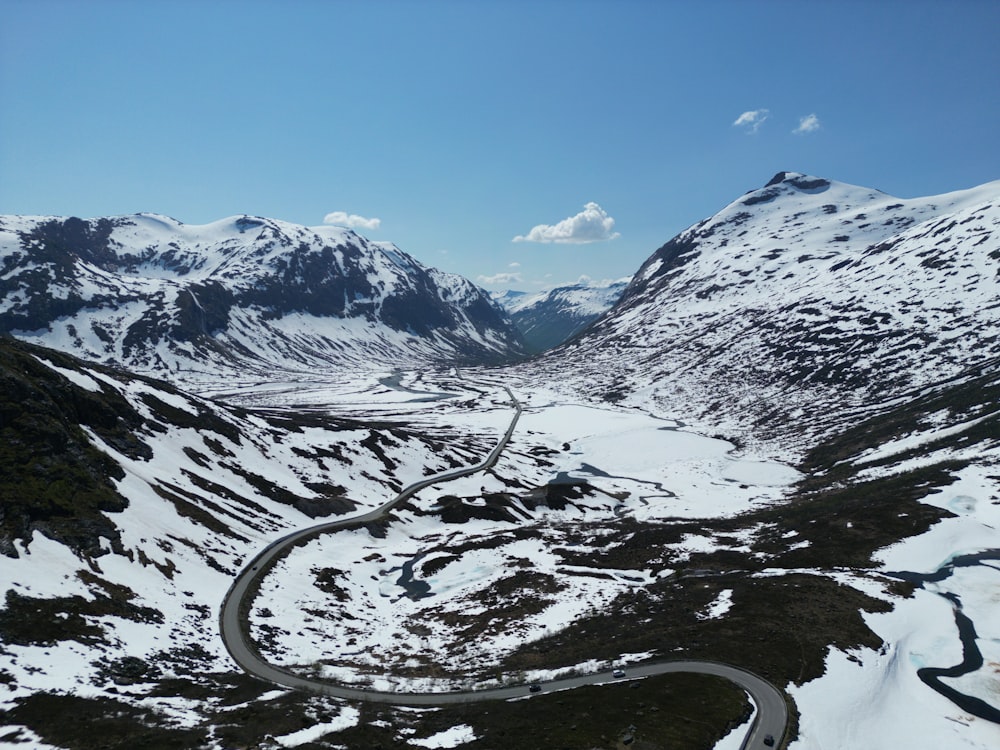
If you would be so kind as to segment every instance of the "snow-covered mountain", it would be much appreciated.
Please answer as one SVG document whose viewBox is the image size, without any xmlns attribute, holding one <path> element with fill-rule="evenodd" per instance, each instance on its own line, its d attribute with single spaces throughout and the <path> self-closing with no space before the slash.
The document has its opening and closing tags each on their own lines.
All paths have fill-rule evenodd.
<svg viewBox="0 0 1000 750">
<path fill-rule="evenodd" d="M 308 227 L 244 215 L 201 226 L 186 225 L 165 216 L 142 214 L 115 218 L 0 217 L 0 331 L 97 361 L 178 378 L 198 377 L 198 373 L 271 371 L 275 368 L 315 370 L 362 362 L 400 363 L 450 360 L 477 361 L 502 359 L 521 352 L 520 337 L 484 291 L 461 277 L 425 267 L 393 245 L 371 242 L 349 230 L 329 226 Z"/>
<path fill-rule="evenodd" d="M 781 172 L 761 189 L 751 191 L 669 241 L 644 263 L 614 309 L 578 339 L 547 355 L 539 366 L 548 369 L 554 381 L 576 383 L 586 391 L 628 404 L 653 404 L 694 422 L 758 436 L 795 434 L 806 428 L 823 432 L 830 423 L 865 414 L 870 407 L 953 375 L 1000 354 L 1000 181 L 967 190 L 927 198 L 899 199 L 878 191 L 795 173 Z"/>
<path fill-rule="evenodd" d="M 580 721 L 564 744 L 595 747 L 624 727 L 636 741 L 704 748 L 735 746 L 751 712 L 741 691 L 718 682 L 614 681 L 600 688 L 535 694 L 530 700 L 420 712 L 292 693 L 238 675 L 216 632 L 220 603 L 236 571 L 287 531 L 375 508 L 409 482 L 485 459 L 514 416 L 508 386 L 521 404 L 511 441 L 489 470 L 425 487 L 383 520 L 305 541 L 268 572 L 247 605 L 247 636 L 268 660 L 299 673 L 386 690 L 456 689 L 505 681 L 525 683 L 657 658 L 722 660 L 763 675 L 793 698 L 797 750 L 846 745 L 996 748 L 995 664 L 999 662 L 996 529 L 1000 521 L 1000 356 L 997 343 L 1000 183 L 938 197 L 908 200 L 804 175 L 785 173 L 669 242 L 645 263 L 617 305 L 580 336 L 539 358 L 503 369 L 331 373 L 311 336 L 256 338 L 230 321 L 258 320 L 361 321 L 329 359 L 353 362 L 371 330 L 397 349 L 383 300 L 319 293 L 309 252 L 246 251 L 197 239 L 169 245 L 112 238 L 154 219 L 134 216 L 118 226 L 59 219 L 81 254 L 61 254 L 59 242 L 29 239 L 47 220 L 18 220 L 17 248 L 3 260 L 4 317 L 52 326 L 69 348 L 107 336 L 107 360 L 151 352 L 151 367 L 184 366 L 203 355 L 217 371 L 234 350 L 255 366 L 267 360 L 287 371 L 281 382 L 217 384 L 227 403 L 0 335 L 0 745 L 87 750 L 96 745 L 156 747 L 527 747 L 601 703 L 612 724 Z M 374 247 L 398 267 L 406 257 L 359 240 L 314 252 L 348 266 Z M 339 318 L 308 307 L 341 301 L 371 309 L 370 318 Z M 79 329 L 89 305 L 105 311 L 116 327 Z M 111 315 L 113 294 L 123 287 L 136 297 Z M 262 219 L 246 232 L 289 231 Z M 694 723 L 704 735 L 681 736 Z"/>
<path fill-rule="evenodd" d="M 531 293 L 509 290 L 493 293 L 492 298 L 506 309 L 514 324 L 521 333 L 530 352 L 540 352 L 558 345 L 581 331 L 615 304 L 631 279 L 627 278 L 613 281 L 589 282 L 585 281 L 557 287 L 541 292 Z"/>
</svg>

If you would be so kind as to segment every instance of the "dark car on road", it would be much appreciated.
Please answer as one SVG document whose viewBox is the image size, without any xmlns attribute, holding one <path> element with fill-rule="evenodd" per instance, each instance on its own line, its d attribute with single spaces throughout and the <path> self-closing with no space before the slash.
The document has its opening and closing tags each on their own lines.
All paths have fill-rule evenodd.
<svg viewBox="0 0 1000 750">
<path fill-rule="evenodd" d="M 532 693 L 536 693 L 541 691 L 541 685 L 536 683 L 529 685 L 529 691 Z"/>
<path fill-rule="evenodd" d="M 764 745 L 769 747 L 774 746 L 775 740 L 773 736 L 769 734 L 766 734 L 763 740 Z"/>
</svg>

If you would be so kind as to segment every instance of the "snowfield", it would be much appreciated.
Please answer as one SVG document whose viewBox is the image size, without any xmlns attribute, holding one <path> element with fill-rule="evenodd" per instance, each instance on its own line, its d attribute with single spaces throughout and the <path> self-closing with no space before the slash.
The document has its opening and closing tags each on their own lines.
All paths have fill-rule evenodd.
<svg viewBox="0 0 1000 750">
<path fill-rule="evenodd" d="M 670 567 L 636 570 L 580 567 L 560 560 L 573 527 L 598 519 L 630 516 L 642 521 L 682 517 L 727 516 L 752 505 L 780 502 L 784 489 L 800 476 L 792 467 L 768 459 L 739 456 L 730 443 L 680 430 L 676 422 L 651 417 L 635 410 L 562 402 L 554 392 L 518 392 L 526 407 L 512 444 L 491 476 L 476 475 L 426 489 L 396 515 L 383 538 L 362 530 L 326 535 L 292 551 L 269 575 L 251 613 L 254 631 L 273 661 L 339 682 L 364 685 L 377 690 L 443 690 L 498 685 L 496 678 L 482 677 L 503 654 L 524 643 L 555 632 L 579 616 L 607 606 L 622 588 L 641 586 L 674 573 Z M 957 571 L 945 584 L 930 584 L 907 599 L 889 596 L 869 577 L 835 574 L 842 582 L 893 603 L 892 613 L 864 615 L 869 626 L 888 643 L 882 650 L 830 651 L 825 676 L 801 686 L 787 685 L 803 717 L 795 748 L 841 747 L 845 740 L 874 748 L 898 747 L 900 741 L 933 738 L 945 747 L 959 739 L 967 747 L 992 747 L 1000 736 L 998 725 L 969 716 L 918 680 L 915 669 L 928 665 L 949 666 L 962 659 L 950 603 L 939 595 L 942 590 L 958 594 L 978 624 L 985 668 L 952 682 L 963 692 L 995 700 L 1000 638 L 988 628 L 1000 616 L 1000 600 L 995 595 L 997 569 L 986 565 Z M 953 556 L 995 546 L 1000 512 L 986 469 L 979 467 L 942 495 L 930 495 L 927 501 L 961 514 L 883 552 L 884 570 L 934 571 Z M 599 491 L 562 509 L 520 507 L 529 537 L 511 533 L 511 523 L 472 518 L 458 526 L 440 524 L 434 499 L 446 494 L 476 496 L 505 489 L 504 477 L 513 475 L 538 481 L 585 480 Z M 496 597 L 527 563 L 552 584 L 526 589 L 531 615 L 516 595 Z M 669 550 L 675 563 L 691 553 L 724 549 L 724 541 L 690 533 Z M 485 616 L 495 623 L 471 643 L 454 624 Z M 725 590 L 698 617 L 702 619 L 725 617 L 733 592 Z M 598 665 L 577 665 L 528 673 L 525 679 L 536 680 Z M 544 468 L 530 461 L 525 442 L 552 450 Z M 419 677 L 431 654 L 433 665 L 453 675 L 447 678 Z M 327 591 L 315 581 L 334 572 L 338 585 Z M 273 627 L 307 612 L 296 628 Z M 740 542 L 749 550 L 755 532 L 750 528 Z M 599 544 L 599 532 L 587 525 L 591 540 Z M 511 606 L 520 612 L 514 620 L 505 615 Z M 588 546 L 579 540 L 571 542 L 576 552 Z"/>
<path fill-rule="evenodd" d="M 907 599 L 893 598 L 891 613 L 865 615 L 866 622 L 886 643 L 882 650 L 830 651 L 826 662 L 826 676 L 800 687 L 788 686 L 801 714 L 800 737 L 791 747 L 812 750 L 834 747 L 896 748 L 901 747 L 995 748 L 1000 744 L 1000 725 L 966 713 L 947 699 L 929 688 L 917 677 L 916 670 L 927 666 L 946 667 L 963 662 L 952 604 L 943 594 L 959 596 L 964 611 L 975 623 L 978 647 L 986 664 L 962 678 L 944 680 L 966 695 L 977 696 L 996 707 L 1000 700 L 1000 563 L 994 562 L 956 570 L 943 581 L 926 585 Z M 988 476 L 990 470 L 977 465 L 962 472 L 960 479 L 943 493 L 928 496 L 925 501 L 958 514 L 941 522 L 926 533 L 883 550 L 884 570 L 932 573 L 944 567 L 957 556 L 998 548 L 1000 523 L 1000 503 L 995 476 Z M 1000 451 L 984 458 L 995 467 Z"/>
</svg>

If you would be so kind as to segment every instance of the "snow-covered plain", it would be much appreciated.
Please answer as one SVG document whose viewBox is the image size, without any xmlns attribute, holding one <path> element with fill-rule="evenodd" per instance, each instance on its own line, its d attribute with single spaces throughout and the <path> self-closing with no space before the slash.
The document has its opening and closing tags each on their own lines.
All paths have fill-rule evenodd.
<svg viewBox="0 0 1000 750">
<path fill-rule="evenodd" d="M 252 614 L 255 633 L 280 664 L 313 666 L 329 679 L 370 684 L 379 689 L 436 689 L 429 680 L 405 681 L 401 676 L 434 666 L 451 674 L 437 690 L 466 684 L 468 676 L 487 672 L 500 656 L 608 605 L 623 588 L 646 585 L 674 572 L 669 566 L 637 570 L 579 566 L 565 562 L 563 550 L 571 546 L 573 553 L 600 548 L 576 537 L 585 523 L 587 538 L 597 543 L 600 521 L 629 516 L 639 520 L 733 515 L 754 504 L 775 502 L 797 473 L 782 464 L 738 457 L 729 443 L 680 430 L 674 423 L 637 412 L 583 404 L 553 403 L 550 392 L 517 392 L 525 407 L 516 434 L 494 470 L 426 488 L 406 507 L 398 511 L 383 538 L 364 530 L 329 533 L 291 551 L 266 578 Z M 474 518 L 461 524 L 442 524 L 435 511 L 441 496 L 477 497 L 509 490 L 508 477 L 538 488 L 552 481 L 586 480 L 597 491 L 563 508 L 514 506 L 522 522 Z M 494 411 L 455 413 L 453 407 L 426 409 L 422 419 L 461 419 L 476 432 L 499 428 Z M 402 566 L 409 562 L 424 587 L 415 597 L 400 583 Z M 547 581 L 543 586 L 518 578 L 527 570 Z M 464 627 L 483 628 L 482 617 L 492 622 L 472 641 Z M 688 547 L 684 539 L 668 552 L 683 557 Z M 302 612 L 309 612 L 294 628 L 280 626 Z M 316 585 L 318 577 L 337 581 L 326 590 Z M 517 592 L 498 599 L 493 592 L 499 587 Z M 540 447 L 548 451 L 544 465 L 534 458 Z M 471 507 L 486 507 L 485 500 L 471 500 Z M 735 470 L 744 481 L 727 478 Z M 760 484 L 746 484 L 754 476 Z"/>
</svg>

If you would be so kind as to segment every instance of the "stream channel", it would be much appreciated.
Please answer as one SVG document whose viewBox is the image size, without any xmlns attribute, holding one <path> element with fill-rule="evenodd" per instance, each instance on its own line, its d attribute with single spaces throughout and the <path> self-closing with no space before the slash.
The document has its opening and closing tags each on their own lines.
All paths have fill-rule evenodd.
<svg viewBox="0 0 1000 750">
<path fill-rule="evenodd" d="M 973 621 L 963 611 L 962 603 L 958 594 L 950 592 L 937 592 L 952 604 L 955 621 L 963 650 L 962 662 L 952 667 L 924 667 L 917 670 L 918 678 L 928 686 L 968 713 L 1000 725 L 1000 709 L 979 698 L 962 693 L 942 681 L 942 677 L 954 678 L 975 672 L 983 667 L 984 660 L 977 644 L 978 638 Z M 939 583 L 952 575 L 955 569 L 982 565 L 993 570 L 998 569 L 985 561 L 1000 561 L 1000 549 L 990 549 L 981 552 L 955 556 L 933 573 L 919 573 L 908 571 L 886 572 L 888 576 L 909 582 L 922 589 L 926 583 Z"/>
</svg>

